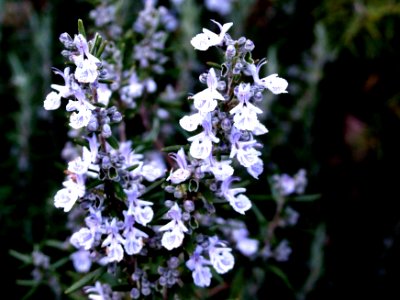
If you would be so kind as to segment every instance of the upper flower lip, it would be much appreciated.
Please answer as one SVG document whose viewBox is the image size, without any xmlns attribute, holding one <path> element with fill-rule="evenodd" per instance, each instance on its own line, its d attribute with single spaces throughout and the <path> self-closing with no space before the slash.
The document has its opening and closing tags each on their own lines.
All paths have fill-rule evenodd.
<svg viewBox="0 0 400 300">
<path fill-rule="evenodd" d="M 217 34 L 205 28 L 203 28 L 203 32 L 198 34 L 194 37 L 191 39 L 191 43 L 194 48 L 198 50 L 204 51 L 208 49 L 209 47 L 214 46 L 221 44 L 227 31 L 231 28 L 233 24 L 232 22 L 222 25 L 218 22 L 214 20 L 210 20 L 219 26 L 220 30 L 220 32 L 221 33 Z"/>
</svg>

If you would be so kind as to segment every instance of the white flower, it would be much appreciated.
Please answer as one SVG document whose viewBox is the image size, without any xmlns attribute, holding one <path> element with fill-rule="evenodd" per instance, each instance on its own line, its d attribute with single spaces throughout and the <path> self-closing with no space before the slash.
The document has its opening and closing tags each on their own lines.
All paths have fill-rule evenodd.
<svg viewBox="0 0 400 300">
<path fill-rule="evenodd" d="M 259 241 L 254 239 L 248 238 L 249 233 L 247 229 L 245 228 L 237 228 L 232 230 L 232 238 L 236 243 L 236 247 L 243 255 L 247 256 L 251 256 L 256 253 L 258 249 Z"/>
<path fill-rule="evenodd" d="M 65 188 L 63 188 L 57 192 L 54 198 L 54 206 L 57 208 L 63 208 L 65 212 L 69 212 L 72 208 L 78 198 L 78 196 L 77 192 L 71 189 Z"/>
<path fill-rule="evenodd" d="M 95 236 L 91 230 L 85 227 L 81 229 L 77 232 L 76 232 L 72 235 L 70 239 L 70 243 L 75 247 L 79 249 L 80 248 L 87 250 L 91 249 L 92 246 L 94 242 Z"/>
<path fill-rule="evenodd" d="M 178 184 L 185 181 L 190 177 L 191 173 L 191 172 L 188 168 L 185 153 L 182 147 L 176 154 L 175 153 L 171 153 L 169 154 L 172 159 L 175 160 L 178 165 L 178 169 L 174 171 L 171 170 L 170 174 L 166 180 L 171 182 L 175 184 Z"/>
<path fill-rule="evenodd" d="M 210 170 L 213 174 L 216 180 L 222 181 L 229 177 L 233 175 L 234 171 L 233 167 L 230 166 L 231 162 L 231 160 L 225 160 L 227 161 L 213 162 L 213 164 L 210 168 Z"/>
<path fill-rule="evenodd" d="M 221 195 L 227 200 L 234 210 L 242 214 L 246 211 L 250 209 L 252 205 L 250 199 L 249 201 L 248 197 L 239 193 L 244 193 L 246 190 L 246 188 L 230 188 L 231 183 L 234 181 L 240 179 L 237 177 L 228 177 L 222 182 L 221 187 Z"/>
<path fill-rule="evenodd" d="M 287 93 L 286 88 L 288 87 L 288 83 L 285 79 L 281 78 L 276 74 L 272 74 L 262 79 L 260 79 L 260 82 L 264 87 L 269 89 L 272 93 L 277 94 L 283 93 Z"/>
<path fill-rule="evenodd" d="M 106 251 L 107 255 L 107 260 L 108 262 L 112 262 L 114 261 L 118 262 L 122 260 L 124 255 L 124 251 L 122 245 L 125 244 L 125 241 L 121 235 L 120 236 L 119 230 L 117 226 L 117 222 L 116 218 L 113 218 L 111 222 L 106 224 L 108 236 L 106 237 L 101 245 L 101 247 L 107 247 Z"/>
<path fill-rule="evenodd" d="M 108 87 L 106 84 L 100 83 L 98 86 L 97 90 L 98 102 L 106 106 L 108 106 L 108 105 L 112 92 Z"/>
<path fill-rule="evenodd" d="M 258 249 L 259 241 L 254 239 L 247 238 L 243 238 L 239 240 L 238 239 L 236 246 L 236 247 L 243 255 L 247 256 L 251 256 L 256 253 Z"/>
<path fill-rule="evenodd" d="M 141 169 L 141 174 L 147 181 L 152 182 L 161 177 L 164 176 L 165 172 L 165 166 L 159 162 L 157 161 L 151 161 L 150 163 L 146 164 L 143 165 Z"/>
<path fill-rule="evenodd" d="M 214 33 L 207 29 L 203 28 L 203 33 L 198 34 L 194 37 L 191 39 L 191 43 L 194 48 L 198 50 L 204 51 L 208 49 L 209 47 L 219 45 L 221 44 L 227 31 L 228 31 L 233 24 L 234 23 L 227 23 L 223 25 L 213 20 L 210 20 L 219 26 L 220 30 L 220 34 L 218 35 Z"/>
<path fill-rule="evenodd" d="M 264 59 L 259 62 L 257 66 L 253 64 L 249 65 L 248 68 L 253 78 L 254 82 L 258 85 L 268 89 L 274 94 L 287 93 L 286 88 L 288 87 L 288 83 L 285 79 L 278 77 L 278 75 L 277 74 L 273 74 L 268 76 L 261 79 L 259 77 L 259 72 L 262 65 L 266 64 L 266 61 Z"/>
<path fill-rule="evenodd" d="M 247 196 L 243 194 L 239 194 L 238 196 L 230 198 L 230 200 L 228 200 L 233 209 L 237 212 L 241 214 L 245 214 L 245 211 L 249 210 L 252 206 L 251 202 Z"/>
<path fill-rule="evenodd" d="M 173 250 L 171 249 L 178 248 L 182 243 L 184 238 L 184 234 L 183 233 L 180 229 L 176 227 L 170 231 L 168 231 L 163 234 L 161 242 L 164 247 L 168 250 Z"/>
<path fill-rule="evenodd" d="M 215 72 L 213 68 L 211 68 L 207 76 L 207 85 L 208 87 L 204 90 L 196 94 L 192 97 L 194 101 L 194 107 L 199 110 L 200 113 L 205 113 L 214 111 L 217 106 L 217 101 L 214 99 L 220 100 L 224 100 L 224 98 L 217 90 L 218 80 Z"/>
<path fill-rule="evenodd" d="M 191 143 L 189 151 L 192 157 L 199 159 L 206 159 L 211 154 L 212 150 L 212 142 L 213 140 L 217 142 L 219 142 L 218 138 L 214 136 L 213 138 L 209 135 L 206 134 L 206 132 L 202 132 L 198 134 L 187 139 L 193 143 Z"/>
<path fill-rule="evenodd" d="M 70 96 L 74 93 L 73 88 L 73 83 L 71 82 L 70 73 L 70 68 L 68 67 L 64 69 L 64 73 L 59 70 L 54 68 L 54 73 L 59 75 L 63 77 L 65 84 L 65 86 L 60 85 L 56 84 L 51 84 L 51 88 L 52 88 L 58 92 L 60 96 L 64 98 L 68 98 Z"/>
<path fill-rule="evenodd" d="M 198 113 L 196 113 L 190 116 L 186 116 L 182 117 L 179 121 L 180 126 L 185 130 L 191 132 L 197 129 L 198 125 L 200 125 L 203 119 L 203 117 Z"/>
<path fill-rule="evenodd" d="M 218 239 L 216 236 L 214 237 L 210 237 L 209 240 L 210 241 L 209 252 L 210 261 L 215 270 L 220 274 L 223 274 L 227 272 L 233 268 L 234 264 L 234 258 L 232 254 L 231 253 L 232 249 L 224 246 Z"/>
<path fill-rule="evenodd" d="M 259 121 L 255 126 L 253 130 L 252 131 L 253 134 L 257 136 L 260 135 L 267 133 L 268 133 L 268 129 L 262 124 Z"/>
<path fill-rule="evenodd" d="M 146 226 L 153 219 L 154 213 L 151 207 L 150 206 L 154 204 L 151 202 L 142 200 L 137 198 L 137 193 L 138 192 L 134 191 L 125 190 L 126 193 L 128 197 L 128 207 L 127 214 L 135 217 L 135 221 L 144 226 Z"/>
<path fill-rule="evenodd" d="M 184 224 L 182 220 L 182 216 L 180 207 L 175 203 L 167 213 L 166 215 L 171 221 L 163 226 L 159 228 L 159 231 L 167 231 L 163 235 L 161 242 L 166 249 L 171 250 L 178 247 L 182 244 L 184 237 L 183 233 L 188 231 L 187 227 Z"/>
<path fill-rule="evenodd" d="M 124 232 L 125 241 L 124 246 L 125 250 L 128 255 L 138 254 L 142 249 L 143 247 L 143 238 L 147 238 L 149 236 L 148 235 L 141 231 L 133 227 L 131 227 L 128 231 Z"/>
<path fill-rule="evenodd" d="M 211 118 L 209 113 L 203 121 L 202 124 L 204 131 L 187 139 L 193 143 L 191 143 L 189 151 L 192 157 L 199 159 L 205 159 L 209 157 L 212 152 L 212 142 L 219 143 L 220 140 L 215 135 L 212 131 L 212 127 L 210 118 Z"/>
<path fill-rule="evenodd" d="M 190 177 L 191 173 L 189 170 L 180 168 L 172 172 L 172 169 L 170 175 L 168 176 L 166 180 L 169 181 L 174 184 L 178 184 L 183 182 L 187 180 Z"/>
<path fill-rule="evenodd" d="M 43 104 L 45 109 L 48 110 L 55 110 L 59 108 L 61 104 L 61 96 L 60 94 L 53 91 L 46 96 L 46 98 Z"/>
<path fill-rule="evenodd" d="M 252 131 L 258 126 L 259 122 L 257 116 L 257 114 L 247 106 L 243 106 L 240 110 L 236 112 L 233 119 L 235 127 L 240 130 L 247 130 Z"/>
<path fill-rule="evenodd" d="M 70 117 L 70 121 L 69 125 L 73 128 L 75 129 L 79 129 L 88 125 L 89 122 L 92 114 L 91 110 L 87 109 L 81 109 L 78 113 L 74 112 L 72 113 Z"/>
<path fill-rule="evenodd" d="M 191 43 L 194 48 L 198 50 L 204 51 L 208 49 L 211 45 L 209 37 L 204 33 L 200 33 L 191 39 Z"/>
<path fill-rule="evenodd" d="M 77 81 L 84 83 L 93 83 L 97 79 L 98 75 L 98 64 L 100 64 L 100 60 L 91 54 L 90 55 L 88 44 L 86 40 L 83 35 L 80 34 L 75 36 L 74 41 L 75 46 L 78 48 L 79 54 L 72 57 L 72 59 L 77 67 L 74 75 Z"/>
<path fill-rule="evenodd" d="M 92 83 L 97 79 L 98 75 L 98 68 L 96 63 L 95 62 L 88 59 L 82 59 L 84 60 L 78 62 L 77 59 L 75 62 L 77 65 L 74 75 L 77 81 L 83 83 Z"/>
<path fill-rule="evenodd" d="M 86 173 L 91 163 L 91 152 L 85 147 L 83 147 L 83 153 L 82 157 L 78 157 L 68 163 L 68 171 L 72 172 L 73 173 L 81 175 Z"/>
<path fill-rule="evenodd" d="M 240 164 L 246 168 L 250 167 L 254 164 L 258 163 L 261 152 L 258 151 L 253 147 L 257 145 L 257 143 L 255 140 L 252 140 L 248 141 L 237 141 L 233 143 L 232 142 L 232 146 L 230 154 L 230 158 L 236 157 Z"/>
</svg>

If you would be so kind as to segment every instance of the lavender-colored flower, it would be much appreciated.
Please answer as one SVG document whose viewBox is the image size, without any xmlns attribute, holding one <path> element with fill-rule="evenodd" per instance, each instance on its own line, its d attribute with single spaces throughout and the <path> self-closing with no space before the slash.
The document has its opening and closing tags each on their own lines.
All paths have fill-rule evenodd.
<svg viewBox="0 0 400 300">
<path fill-rule="evenodd" d="M 236 243 L 236 247 L 242 254 L 246 256 L 250 256 L 254 255 L 257 251 L 258 249 L 259 241 L 248 237 L 249 231 L 245 228 L 240 228 L 236 229 L 232 229 L 232 238 Z"/>
<path fill-rule="evenodd" d="M 273 74 L 268 76 L 261 79 L 259 77 L 259 72 L 262 65 L 267 64 L 265 60 L 261 60 L 257 66 L 253 64 L 249 65 L 248 68 L 252 76 L 255 83 L 259 86 L 269 89 L 273 94 L 287 93 L 286 88 L 288 87 L 288 83 L 285 79 L 278 77 L 278 75 L 277 74 Z"/>
<path fill-rule="evenodd" d="M 163 235 L 161 242 L 166 249 L 171 250 L 178 247 L 182 244 L 184 237 L 184 232 L 188 231 L 187 227 L 184 224 L 182 220 L 182 212 L 180 208 L 176 202 L 167 213 L 166 217 L 172 220 L 163 226 L 159 228 L 159 231 L 167 231 Z"/>
<path fill-rule="evenodd" d="M 150 206 L 154 203 L 136 198 L 138 197 L 138 193 L 136 191 L 126 190 L 125 191 L 128 197 L 127 202 L 128 200 L 128 207 L 127 214 L 135 217 L 135 221 L 144 226 L 146 226 L 153 219 L 154 213 L 151 207 Z"/>
<path fill-rule="evenodd" d="M 254 164 L 258 163 L 261 152 L 256 150 L 254 147 L 258 145 L 257 141 L 252 139 L 248 141 L 235 141 L 231 139 L 231 147 L 230 158 L 236 157 L 240 164 L 246 168 L 250 167 Z M 232 132 L 234 132 L 233 129 Z"/>
<path fill-rule="evenodd" d="M 107 247 L 107 261 L 110 262 L 116 261 L 117 262 L 121 261 L 123 259 L 124 253 L 122 245 L 126 244 L 125 243 L 125 239 L 120 235 L 118 225 L 117 227 L 117 222 L 116 218 L 113 218 L 111 222 L 106 225 L 106 231 L 107 229 L 108 236 L 106 237 L 101 245 L 101 247 Z"/>
<path fill-rule="evenodd" d="M 85 188 L 84 179 L 81 175 L 77 174 L 63 182 L 64 188 L 58 191 L 54 197 L 54 206 L 58 208 L 63 208 L 65 213 L 66 212 L 70 211 L 75 203 L 79 197 L 83 197 L 85 193 Z"/>
<path fill-rule="evenodd" d="M 90 252 L 86 250 L 82 249 L 81 249 L 70 255 L 73 265 L 76 271 L 80 273 L 86 273 L 90 270 L 92 263 L 91 259 L 90 258 Z"/>
<path fill-rule="evenodd" d="M 227 160 L 215 161 L 212 157 L 211 159 L 212 161 L 210 165 L 210 170 L 213 174 L 216 180 L 221 181 L 222 181 L 230 177 L 234 174 L 234 170 L 232 166 L 230 165 L 232 161 L 231 160 Z"/>
<path fill-rule="evenodd" d="M 223 16 L 227 15 L 231 12 L 232 8 L 232 4 L 233 0 L 205 0 L 205 6 L 206 6 L 208 10 L 216 12 Z"/>
<path fill-rule="evenodd" d="M 186 265 L 192 272 L 192 277 L 196 286 L 201 287 L 206 287 L 210 286 L 212 276 L 211 271 L 209 267 L 204 265 L 210 265 L 211 263 L 200 254 L 203 250 L 202 246 L 197 246 L 196 249 L 190 258 L 186 263 Z"/>
<path fill-rule="evenodd" d="M 212 67 L 207 74 L 207 88 L 204 90 L 192 96 L 194 103 L 194 107 L 201 113 L 206 113 L 214 111 L 217 106 L 217 100 L 224 100 L 224 97 L 217 91 L 218 81 L 215 71 Z"/>
<path fill-rule="evenodd" d="M 83 150 L 82 157 L 80 156 L 76 158 L 68 163 L 68 171 L 69 171 L 76 174 L 82 175 L 86 173 L 91 163 L 91 154 L 89 150 L 85 147 L 83 147 Z"/>
<path fill-rule="evenodd" d="M 234 210 L 242 214 L 246 211 L 250 209 L 252 205 L 250 200 L 243 194 L 239 194 L 244 192 L 247 190 L 244 188 L 232 188 L 231 190 L 230 186 L 232 182 L 239 179 L 238 177 L 228 177 L 222 182 L 221 187 L 221 195 L 227 200 Z"/>
<path fill-rule="evenodd" d="M 85 250 L 90 250 L 92 247 L 95 240 L 95 236 L 93 232 L 93 231 L 88 228 L 84 227 L 85 228 L 81 228 L 78 232 L 76 232 L 72 235 L 70 239 L 70 243 L 75 247 L 79 249 L 82 248 Z"/>
<path fill-rule="evenodd" d="M 72 56 L 72 59 L 76 66 L 75 74 L 74 75 L 77 81 L 83 83 L 92 83 L 97 80 L 98 74 L 98 64 L 100 64 L 100 60 L 91 54 L 89 50 L 88 44 L 85 38 L 81 34 L 77 34 L 74 39 L 74 43 L 77 48 L 80 54 Z"/>
<path fill-rule="evenodd" d="M 208 238 L 210 244 L 208 250 L 210 261 L 215 270 L 220 274 L 224 274 L 233 268 L 235 260 L 231 253 L 232 249 L 227 247 L 219 240 L 217 236 Z"/>
<path fill-rule="evenodd" d="M 189 170 L 185 154 L 183 148 L 180 148 L 176 154 L 175 153 L 171 153 L 169 154 L 171 158 L 175 160 L 175 161 L 178 165 L 178 169 L 174 171 L 171 170 L 170 174 L 166 180 L 170 181 L 174 184 L 178 184 L 183 182 L 187 180 L 190 176 L 191 175 L 191 171 Z"/>
<path fill-rule="evenodd" d="M 123 212 L 125 218 L 124 225 L 124 230 L 122 235 L 125 237 L 125 241 L 124 246 L 125 252 L 129 255 L 138 254 L 142 249 L 144 244 L 143 242 L 143 238 L 147 238 L 148 236 L 147 234 L 133 226 L 135 221 L 134 217 L 132 215 L 128 215 L 126 211 Z"/>
<path fill-rule="evenodd" d="M 209 115 L 203 120 L 202 124 L 204 131 L 187 139 L 192 142 L 189 150 L 192 157 L 199 159 L 204 159 L 208 158 L 212 151 L 212 143 L 219 143 L 220 140 L 215 135 L 212 130 L 211 119 Z"/>
<path fill-rule="evenodd" d="M 289 242 L 286 240 L 282 240 L 274 250 L 273 255 L 276 260 L 281 262 L 286 261 L 288 260 L 292 250 L 289 245 Z"/>
</svg>

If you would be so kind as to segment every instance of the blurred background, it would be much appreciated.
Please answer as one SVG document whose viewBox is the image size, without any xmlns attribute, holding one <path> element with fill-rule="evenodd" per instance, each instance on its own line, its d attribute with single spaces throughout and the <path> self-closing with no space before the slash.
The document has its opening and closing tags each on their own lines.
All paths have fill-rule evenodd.
<svg viewBox="0 0 400 300">
<path fill-rule="evenodd" d="M 308 192 L 322 195 L 316 200 L 299 207 L 304 228 L 318 227 L 320 240 L 306 246 L 302 244 L 302 235 L 293 235 L 293 255 L 284 268 L 291 282 L 291 289 L 272 278 L 265 280 L 265 298 L 274 299 L 340 299 L 344 297 L 383 299 L 400 299 L 400 263 L 400 144 L 397 140 L 400 128 L 400 2 L 392 0 L 278 0 L 243 0 L 219 1 L 229 4 L 231 9 L 226 11 L 199 0 L 183 0 L 181 5 L 198 19 L 194 33 L 202 27 L 210 28 L 210 19 L 234 23 L 231 34 L 237 38 L 242 35 L 253 40 L 256 47 L 252 56 L 269 60 L 267 73 L 277 72 L 289 82 L 288 94 L 275 99 L 270 104 L 266 125 L 270 132 L 264 143 L 271 162 L 287 173 L 293 174 L 300 168 L 306 169 L 309 176 Z M 11 249 L 30 254 L 44 239 L 56 239 L 65 229 L 66 215 L 52 207 L 52 198 L 63 179 L 64 164 L 60 153 L 67 139 L 66 119 L 62 112 L 46 113 L 41 106 L 52 82 L 51 66 L 62 68 L 63 63 L 58 35 L 64 32 L 75 33 L 78 17 L 90 27 L 89 11 L 93 8 L 93 2 L 80 0 L 62 1 L 14 1 L 0 0 L 0 98 L 2 102 L 0 125 L 2 134 L 0 168 L 0 231 L 3 277 L 1 285 L 19 300 L 26 292 L 16 281 L 28 278 L 31 270 L 22 266 L 20 261 L 9 254 Z M 168 6 L 168 1 L 158 1 Z"/>
</svg>

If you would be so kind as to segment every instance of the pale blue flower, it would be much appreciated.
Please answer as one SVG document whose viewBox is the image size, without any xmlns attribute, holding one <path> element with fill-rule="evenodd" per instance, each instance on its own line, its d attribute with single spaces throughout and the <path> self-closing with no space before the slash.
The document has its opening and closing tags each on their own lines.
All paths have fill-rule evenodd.
<svg viewBox="0 0 400 300">
<path fill-rule="evenodd" d="M 80 249 L 70 255 L 74 267 L 77 272 L 82 273 L 86 273 L 90 270 L 92 263 L 90 256 L 90 251 L 84 250 L 85 249 Z"/>
<path fill-rule="evenodd" d="M 182 220 L 182 212 L 180 208 L 177 203 L 175 203 L 166 214 L 166 217 L 172 221 L 159 228 L 159 231 L 167 231 L 163 235 L 161 242 L 164 247 L 169 250 L 180 247 L 183 241 L 184 237 L 184 232 L 188 231 L 187 227 L 184 224 Z"/>
<path fill-rule="evenodd" d="M 214 236 L 209 238 L 210 244 L 208 250 L 211 264 L 214 268 L 219 274 L 223 274 L 227 272 L 233 268 L 235 262 L 234 257 L 231 253 L 232 249 L 226 246 L 220 241 L 219 241 L 218 237 Z"/>
<path fill-rule="evenodd" d="M 192 277 L 196 286 L 201 287 L 206 287 L 210 286 L 212 276 L 210 268 L 208 266 L 204 266 L 210 264 L 210 262 L 201 255 L 201 253 L 203 249 L 201 246 L 197 246 L 196 250 L 194 252 L 186 263 L 186 265 L 192 272 Z"/>
</svg>

